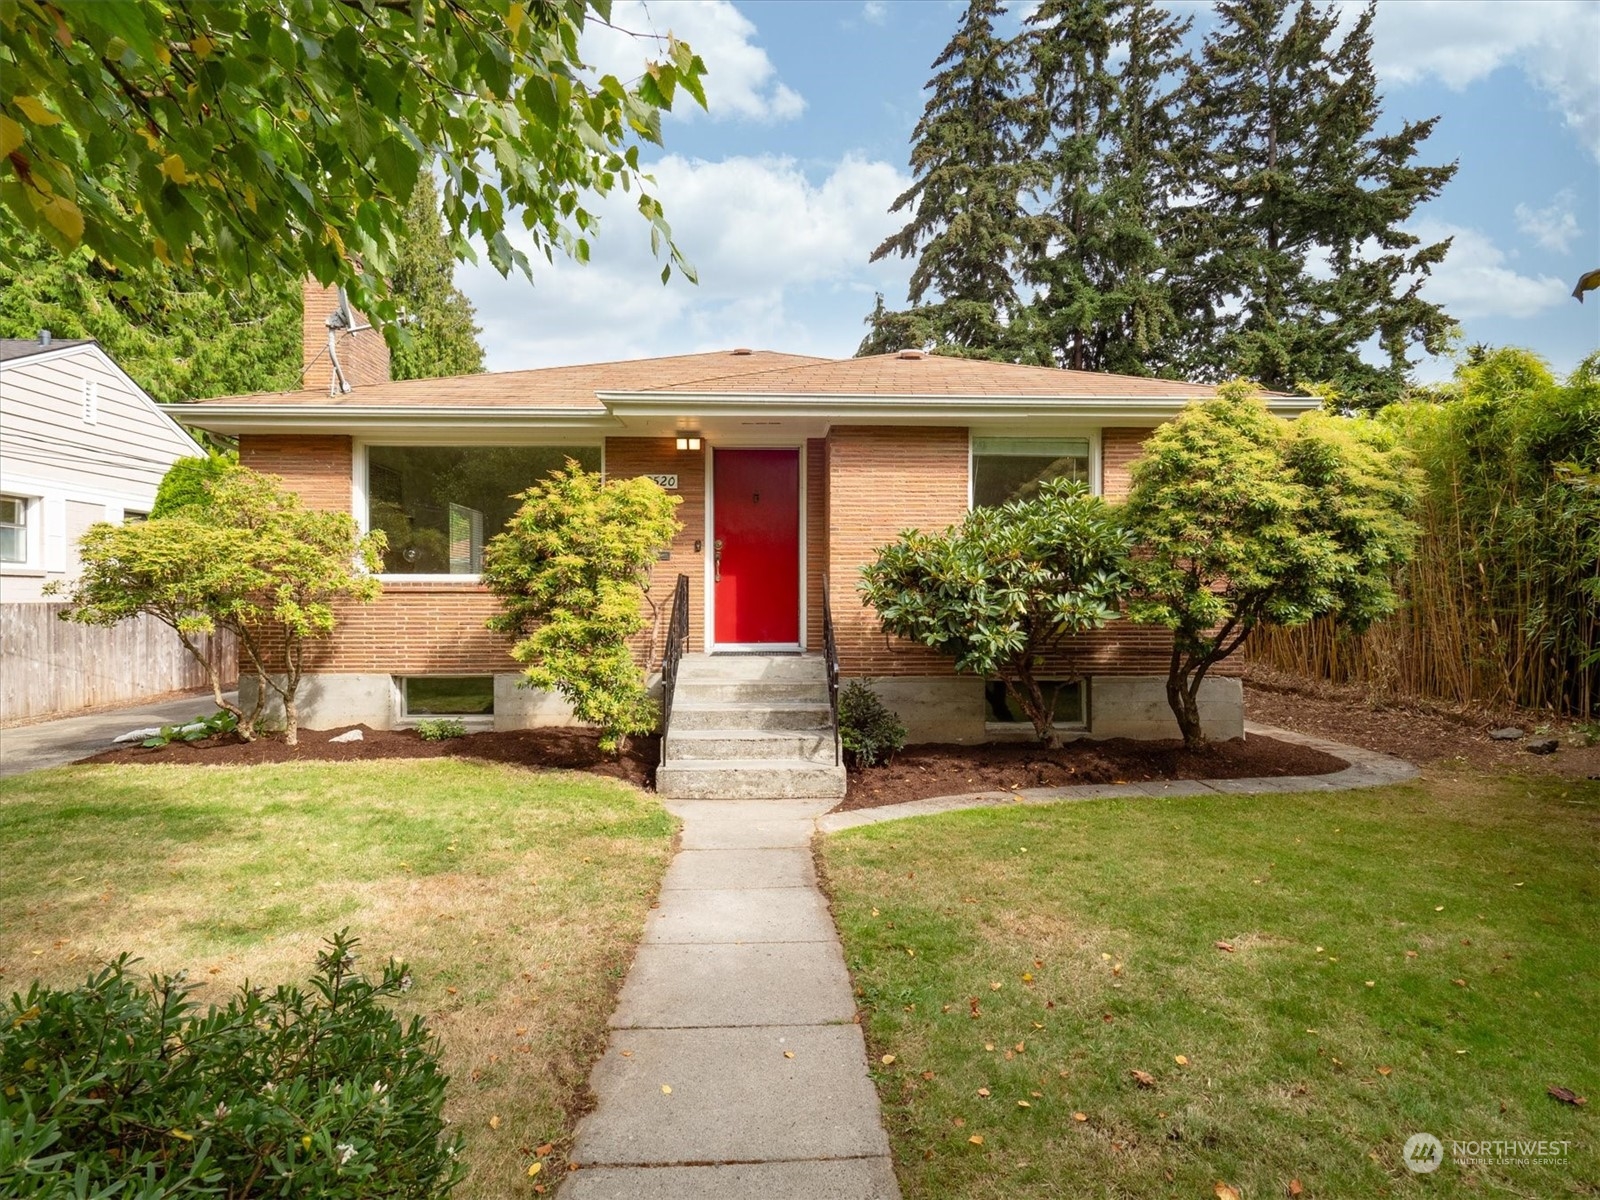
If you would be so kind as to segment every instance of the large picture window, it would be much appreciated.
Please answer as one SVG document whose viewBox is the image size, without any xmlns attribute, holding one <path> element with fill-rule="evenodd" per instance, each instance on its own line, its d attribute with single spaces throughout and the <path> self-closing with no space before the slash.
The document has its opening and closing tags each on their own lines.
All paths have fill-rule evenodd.
<svg viewBox="0 0 1600 1200">
<path fill-rule="evenodd" d="M 515 496 L 572 459 L 591 472 L 601 468 L 601 450 L 596 446 L 520 447 L 405 447 L 376 445 L 367 447 L 368 529 L 385 532 L 388 542 L 383 570 L 391 574 L 475 574 L 481 571 L 484 545 L 503 528 L 519 506 Z"/>
<path fill-rule="evenodd" d="M 1030 498 L 1043 482 L 1061 478 L 1090 483 L 1090 444 L 1088 438 L 1046 438 L 981 437 L 972 440 L 973 507 L 999 506 L 1012 500 Z"/>
</svg>

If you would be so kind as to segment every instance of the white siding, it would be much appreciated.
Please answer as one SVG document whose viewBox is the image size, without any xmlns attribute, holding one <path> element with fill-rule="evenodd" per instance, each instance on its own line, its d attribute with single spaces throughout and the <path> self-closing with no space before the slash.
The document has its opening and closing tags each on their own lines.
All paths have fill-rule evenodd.
<svg viewBox="0 0 1600 1200">
<path fill-rule="evenodd" d="M 47 579 L 68 578 L 77 561 L 76 540 L 93 518 L 120 521 L 125 510 L 149 512 L 158 483 L 174 460 L 201 452 L 191 439 L 121 372 L 97 346 L 82 345 L 0 363 L 0 493 L 28 498 L 30 556 L 27 564 L 0 566 L 0 592 L 6 601 L 36 600 Z M 85 421 L 85 384 L 95 385 L 94 421 Z"/>
</svg>

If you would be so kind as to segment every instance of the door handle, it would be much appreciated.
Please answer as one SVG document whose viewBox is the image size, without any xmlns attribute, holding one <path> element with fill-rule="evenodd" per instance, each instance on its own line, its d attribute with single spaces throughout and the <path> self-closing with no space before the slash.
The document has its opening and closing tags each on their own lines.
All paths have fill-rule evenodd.
<svg viewBox="0 0 1600 1200">
<path fill-rule="evenodd" d="M 722 539 L 716 539 L 714 542 L 714 582 L 720 582 L 720 564 L 724 543 Z"/>
</svg>

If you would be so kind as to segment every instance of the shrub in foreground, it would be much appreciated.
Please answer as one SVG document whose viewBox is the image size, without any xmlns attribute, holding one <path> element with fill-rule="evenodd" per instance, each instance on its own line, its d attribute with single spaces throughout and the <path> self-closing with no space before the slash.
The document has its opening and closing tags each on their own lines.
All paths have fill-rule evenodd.
<svg viewBox="0 0 1600 1200">
<path fill-rule="evenodd" d="M 116 1196 L 121 1200 L 182 1196 L 436 1197 L 447 1194 L 462 1177 L 455 1141 L 444 1138 L 441 1112 L 447 1078 L 439 1068 L 436 1044 L 419 1017 L 403 1024 L 384 1003 L 410 986 L 404 967 L 391 961 L 376 984 L 354 970 L 353 940 L 340 933 L 319 956 L 309 991 L 284 985 L 271 994 L 247 986 L 226 1005 L 200 1010 L 182 976 L 136 979 L 126 955 L 73 990 L 33 986 L 25 997 L 14 995 L 0 1032 L 0 1193 L 7 1196 Z"/>
</svg>

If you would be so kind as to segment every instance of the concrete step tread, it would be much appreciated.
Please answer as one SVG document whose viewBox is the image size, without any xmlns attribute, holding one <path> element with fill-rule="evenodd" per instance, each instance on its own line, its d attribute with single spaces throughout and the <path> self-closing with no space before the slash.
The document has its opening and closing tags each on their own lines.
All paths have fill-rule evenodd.
<svg viewBox="0 0 1600 1200">
<path fill-rule="evenodd" d="M 774 699 L 757 702 L 746 700 L 719 700 L 694 697 L 674 696 L 674 712 L 691 711 L 721 712 L 746 711 L 753 709 L 763 709 L 777 711 L 811 712 L 820 711 L 830 714 L 831 706 L 826 696 L 819 699 Z"/>
<path fill-rule="evenodd" d="M 843 772 L 843 767 L 832 762 L 820 763 L 801 758 L 786 758 L 700 759 L 682 758 L 669 760 L 658 768 L 658 773 L 662 771 L 712 770 L 721 771 L 757 770 L 810 772 L 822 770 Z"/>
</svg>

